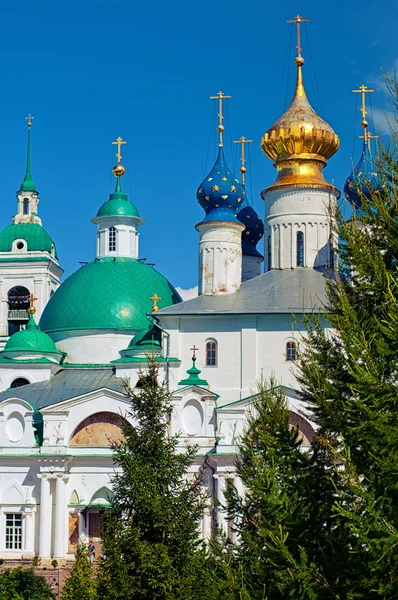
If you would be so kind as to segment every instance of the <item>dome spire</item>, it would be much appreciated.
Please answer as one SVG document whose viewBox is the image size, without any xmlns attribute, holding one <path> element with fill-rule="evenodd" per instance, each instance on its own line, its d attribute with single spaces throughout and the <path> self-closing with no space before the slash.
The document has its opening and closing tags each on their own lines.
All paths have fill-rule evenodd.
<svg viewBox="0 0 398 600">
<path fill-rule="evenodd" d="M 227 95 L 226 95 L 221 91 L 219 91 L 216 96 L 211 96 L 210 99 L 220 100 L 219 101 L 219 111 L 218 115 L 219 119 L 219 124 L 217 128 L 217 129 L 219 133 L 219 146 L 222 147 L 223 145 L 223 132 L 225 128 L 224 127 L 222 122 L 224 118 L 223 113 L 223 100 L 225 99 L 229 99 L 232 97 Z"/>
<path fill-rule="evenodd" d="M 233 143 L 240 143 L 241 145 L 241 159 L 240 157 L 241 163 L 242 163 L 240 168 L 241 176 L 241 181 L 243 188 L 245 185 L 245 174 L 247 170 L 245 166 L 246 159 L 245 158 L 245 144 L 248 143 L 252 143 L 253 141 L 246 138 L 244 137 L 246 136 L 240 136 L 242 137 L 238 140 L 234 140 Z"/>
<path fill-rule="evenodd" d="M 263 137 L 261 143 L 263 152 L 270 158 L 274 160 L 274 165 L 277 169 L 278 175 L 276 182 L 264 191 L 284 187 L 308 187 L 334 190 L 336 189 L 325 181 L 322 171 L 328 160 L 339 148 L 339 139 L 330 126 L 315 111 L 310 104 L 306 95 L 303 80 L 302 68 L 304 64 L 304 59 L 301 54 L 301 24 L 310 21 L 298 15 L 287 23 L 297 23 L 297 55 L 294 61 L 297 68 L 297 75 L 295 91 L 290 105 L 283 115 L 270 127 Z"/>
<path fill-rule="evenodd" d="M 26 170 L 25 174 L 24 179 L 19 189 L 23 191 L 28 191 L 35 192 L 36 188 L 31 174 L 31 128 L 34 117 L 30 114 L 25 118 L 27 121 L 28 132 L 27 145 L 27 151 Z"/>
<path fill-rule="evenodd" d="M 305 19 L 299 14 L 297 14 L 294 19 L 286 21 L 289 23 L 296 23 L 297 27 L 297 56 L 294 62 L 297 67 L 297 78 L 296 83 L 295 96 L 302 97 L 306 97 L 303 81 L 302 71 L 302 67 L 304 63 L 304 59 L 301 55 L 302 46 L 301 48 L 301 23 L 305 23 L 310 22 L 310 19 Z"/>
<path fill-rule="evenodd" d="M 377 139 L 379 136 L 372 135 L 368 129 L 368 125 L 366 103 L 366 94 L 375 92 L 363 84 L 358 88 L 352 92 L 361 94 L 361 109 L 362 117 L 361 126 L 363 129 L 363 134 L 358 137 L 364 140 L 360 160 L 346 181 L 344 187 L 345 197 L 357 211 L 361 208 L 363 197 L 366 197 L 369 201 L 373 190 L 380 188 L 380 183 L 374 159 L 371 150 L 371 139 Z"/>
</svg>

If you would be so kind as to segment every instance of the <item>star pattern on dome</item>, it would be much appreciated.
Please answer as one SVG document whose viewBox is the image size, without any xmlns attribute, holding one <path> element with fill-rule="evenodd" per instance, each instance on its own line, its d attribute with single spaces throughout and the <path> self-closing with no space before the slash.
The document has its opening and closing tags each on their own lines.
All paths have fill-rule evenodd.
<svg viewBox="0 0 398 600">
<path fill-rule="evenodd" d="M 197 200 L 204 210 L 206 214 L 204 221 L 216 220 L 222 222 L 237 222 L 236 217 L 236 211 L 241 202 L 243 191 L 241 186 L 232 173 L 227 164 L 224 157 L 223 147 L 220 145 L 218 155 L 215 164 L 210 172 L 198 188 L 197 195 Z"/>
</svg>

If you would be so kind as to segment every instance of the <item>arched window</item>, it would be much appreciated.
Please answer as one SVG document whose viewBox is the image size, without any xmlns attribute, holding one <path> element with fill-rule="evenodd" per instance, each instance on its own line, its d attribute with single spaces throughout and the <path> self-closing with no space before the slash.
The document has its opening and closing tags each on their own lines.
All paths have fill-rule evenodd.
<svg viewBox="0 0 398 600">
<path fill-rule="evenodd" d="M 217 366 L 217 342 L 213 340 L 210 340 L 206 342 L 205 349 L 205 365 L 208 366 Z"/>
<path fill-rule="evenodd" d="M 29 200 L 28 198 L 24 198 L 23 201 L 23 214 L 25 215 L 29 215 Z"/>
<path fill-rule="evenodd" d="M 299 231 L 297 234 L 297 266 L 299 266 L 303 267 L 304 265 L 304 236 L 303 232 Z"/>
<path fill-rule="evenodd" d="M 15 286 L 9 290 L 7 298 L 8 302 L 8 334 L 11 335 L 21 329 L 21 327 L 27 323 L 29 319 L 29 312 L 28 314 L 30 291 L 23 286 Z"/>
<path fill-rule="evenodd" d="M 297 358 L 297 349 L 296 342 L 294 341 L 288 341 L 286 344 L 286 360 L 289 361 L 295 361 Z"/>
<path fill-rule="evenodd" d="M 329 240 L 330 252 L 330 268 L 333 269 L 334 269 L 335 265 L 335 255 L 332 236 L 331 235 Z"/>
<path fill-rule="evenodd" d="M 271 270 L 272 266 L 272 250 L 271 239 L 271 235 L 268 236 L 267 245 L 268 264 L 268 270 Z"/>
<path fill-rule="evenodd" d="M 10 387 L 12 388 L 16 388 L 21 387 L 30 383 L 27 379 L 23 378 L 17 378 L 12 382 Z"/>
<path fill-rule="evenodd" d="M 109 251 L 111 252 L 115 252 L 116 250 L 116 243 L 117 231 L 115 227 L 110 227 L 109 230 Z"/>
</svg>

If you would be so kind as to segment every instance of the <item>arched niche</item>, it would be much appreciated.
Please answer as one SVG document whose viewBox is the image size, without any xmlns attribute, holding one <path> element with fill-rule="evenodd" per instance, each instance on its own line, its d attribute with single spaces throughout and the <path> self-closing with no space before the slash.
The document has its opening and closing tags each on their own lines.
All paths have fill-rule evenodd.
<svg viewBox="0 0 398 600">
<path fill-rule="evenodd" d="M 112 500 L 113 496 L 112 490 L 107 486 L 103 486 L 95 492 L 92 497 L 89 504 L 91 508 L 92 507 L 97 505 L 102 506 L 109 504 Z"/>
<path fill-rule="evenodd" d="M 69 504 L 72 505 L 78 505 L 79 503 L 79 497 L 76 490 L 73 490 L 70 497 Z"/>
<path fill-rule="evenodd" d="M 7 484 L 2 492 L 1 497 L 1 503 L 7 505 L 11 505 L 18 506 L 24 503 L 24 492 L 21 486 L 18 481 L 14 480 Z"/>
<path fill-rule="evenodd" d="M 302 444 L 309 445 L 312 441 L 313 437 L 315 433 L 313 428 L 302 416 L 290 411 L 289 414 L 289 423 L 290 427 L 294 427 L 298 429 L 299 432 L 302 437 Z"/>
<path fill-rule="evenodd" d="M 104 411 L 93 414 L 82 421 L 77 427 L 73 433 L 69 445 L 71 446 L 94 447 L 108 447 L 115 443 L 122 441 L 124 438 L 122 428 L 123 420 L 121 416 L 114 413 Z"/>
</svg>

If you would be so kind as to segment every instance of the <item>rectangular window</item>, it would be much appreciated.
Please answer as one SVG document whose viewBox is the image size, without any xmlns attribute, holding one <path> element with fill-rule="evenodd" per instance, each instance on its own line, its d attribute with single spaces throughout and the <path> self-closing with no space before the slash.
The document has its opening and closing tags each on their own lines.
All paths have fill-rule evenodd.
<svg viewBox="0 0 398 600">
<path fill-rule="evenodd" d="M 5 548 L 12 550 L 22 550 L 22 515 L 19 513 L 5 513 L 6 523 Z"/>
<path fill-rule="evenodd" d="M 216 342 L 212 341 L 210 341 L 206 343 L 206 366 L 216 366 L 217 364 L 217 346 Z"/>
<path fill-rule="evenodd" d="M 109 230 L 109 251 L 111 252 L 115 252 L 116 250 L 116 239 L 117 231 L 115 227 L 111 227 Z"/>
</svg>

